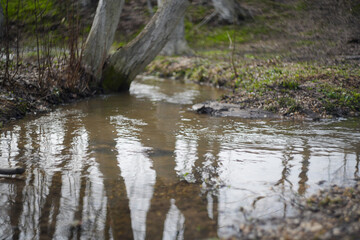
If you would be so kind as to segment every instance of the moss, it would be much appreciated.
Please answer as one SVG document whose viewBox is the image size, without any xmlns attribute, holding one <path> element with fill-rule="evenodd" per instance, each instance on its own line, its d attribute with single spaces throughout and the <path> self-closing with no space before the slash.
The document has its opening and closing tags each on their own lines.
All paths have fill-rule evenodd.
<svg viewBox="0 0 360 240">
<path fill-rule="evenodd" d="M 126 91 L 130 88 L 130 82 L 128 81 L 128 77 L 124 75 L 119 73 L 113 66 L 107 66 L 104 70 L 103 72 L 102 83 L 101 82 L 103 90 L 107 93 L 111 92 L 115 92 Z"/>
<path fill-rule="evenodd" d="M 112 48 L 115 52 L 118 48 L 125 46 L 126 44 L 126 42 L 122 42 L 114 41 L 111 47 L 111 50 Z"/>
</svg>

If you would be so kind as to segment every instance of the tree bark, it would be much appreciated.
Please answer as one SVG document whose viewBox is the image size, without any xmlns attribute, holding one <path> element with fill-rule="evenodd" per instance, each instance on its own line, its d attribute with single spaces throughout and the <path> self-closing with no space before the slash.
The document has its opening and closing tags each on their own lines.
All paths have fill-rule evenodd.
<svg viewBox="0 0 360 240">
<path fill-rule="evenodd" d="M 103 72 L 103 80 L 102 85 L 105 91 L 115 91 L 128 90 L 131 82 L 160 52 L 169 40 L 173 31 L 184 15 L 189 2 L 186 0 L 168 0 L 163 5 L 155 14 L 141 33 L 132 41 L 124 47 L 119 49 L 111 56 L 107 62 Z"/>
<path fill-rule="evenodd" d="M 182 17 L 175 29 L 173 31 L 172 35 L 171 35 L 169 40 L 164 47 L 160 53 L 161 55 L 165 55 L 169 56 L 174 55 L 183 55 L 190 54 L 191 50 L 188 45 L 185 39 L 185 32 L 184 17 Z M 158 6 L 161 7 L 164 0 L 158 0 Z"/>
<path fill-rule="evenodd" d="M 103 66 L 108 56 L 108 53 L 113 41 L 116 29 L 118 25 L 124 2 L 124 0 L 100 0 L 99 2 L 91 29 L 87 39 L 85 43 L 83 55 L 82 60 L 82 64 L 86 72 L 91 75 L 95 78 L 95 84 L 99 86 L 101 79 Z"/>
<path fill-rule="evenodd" d="M 248 17 L 252 17 L 250 11 L 242 7 L 238 0 L 212 0 L 212 2 L 216 12 L 219 14 L 220 19 L 230 23 L 233 24 L 237 24 L 242 20 L 243 20 Z"/>
</svg>

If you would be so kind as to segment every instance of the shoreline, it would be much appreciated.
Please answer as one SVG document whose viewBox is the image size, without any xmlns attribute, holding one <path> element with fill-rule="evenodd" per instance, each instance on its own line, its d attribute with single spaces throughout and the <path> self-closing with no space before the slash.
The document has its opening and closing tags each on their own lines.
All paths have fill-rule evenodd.
<svg viewBox="0 0 360 240">
<path fill-rule="evenodd" d="M 270 82 L 260 83 L 258 87 L 250 90 L 236 85 L 236 80 L 231 74 L 232 69 L 223 62 L 218 63 L 214 60 L 198 57 L 158 57 L 147 69 L 145 74 L 167 78 L 171 77 L 204 85 L 223 88 L 229 90 L 229 94 L 223 95 L 221 99 L 211 100 L 193 105 L 192 110 L 200 114 L 207 114 L 215 116 L 260 119 L 269 118 L 303 120 L 311 120 L 315 121 L 323 119 L 360 117 L 360 66 L 358 76 L 350 74 L 346 77 L 335 75 L 324 74 L 315 82 L 319 75 L 297 76 L 301 80 L 284 82 L 283 80 Z M 26 114 L 34 114 L 48 112 L 60 104 L 69 103 L 97 95 L 101 91 L 77 93 L 63 87 L 54 88 L 44 92 L 35 84 L 36 80 L 31 71 L 26 72 L 26 68 L 20 77 L 10 85 L 6 85 L 0 89 L 0 127 L 10 121 L 23 118 Z M 274 66 L 270 70 L 263 66 L 259 66 L 261 76 L 261 70 L 265 75 L 270 71 L 274 71 Z M 278 73 L 286 70 L 287 63 L 278 63 L 286 66 L 281 70 L 277 69 Z M 327 68 L 327 72 L 334 72 L 338 71 Z M 222 73 L 216 77 L 216 73 Z M 248 81 L 244 78 L 243 82 Z M 217 67 L 213 67 L 216 63 Z M 350 78 L 350 82 L 346 83 Z"/>
<path fill-rule="evenodd" d="M 357 183 L 351 187 L 340 187 L 336 185 L 332 185 L 330 189 L 321 190 L 317 193 L 308 198 L 301 200 L 295 204 L 300 214 L 293 217 L 281 218 L 272 218 L 264 220 L 253 219 L 247 223 L 240 226 L 242 236 L 241 239 L 292 239 L 296 240 L 307 239 L 357 239 L 360 235 L 360 184 L 357 178 Z"/>
<path fill-rule="evenodd" d="M 221 116 L 221 109 L 226 109 L 229 104 L 242 111 L 256 111 L 266 112 L 268 116 L 277 115 L 285 119 L 297 119 L 301 120 L 310 119 L 316 120 L 343 117 L 360 117 L 360 63 L 331 65 L 325 65 L 305 62 L 290 62 L 279 59 L 260 60 L 256 59 L 238 61 L 237 76 L 228 62 L 219 62 L 211 58 L 197 57 L 158 57 L 147 69 L 147 74 L 163 77 L 169 77 L 228 89 L 231 93 L 209 103 L 201 103 L 207 105 L 207 111 L 197 110 L 201 113 L 208 113 Z M 217 106 L 210 110 L 212 104 Z"/>
</svg>

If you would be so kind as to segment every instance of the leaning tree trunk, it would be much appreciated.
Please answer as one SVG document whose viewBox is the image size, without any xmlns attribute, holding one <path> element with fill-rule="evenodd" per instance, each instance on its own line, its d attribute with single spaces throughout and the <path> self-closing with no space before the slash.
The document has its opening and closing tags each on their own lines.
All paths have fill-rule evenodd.
<svg viewBox="0 0 360 240">
<path fill-rule="evenodd" d="M 160 54 L 165 55 L 171 56 L 172 55 L 179 55 L 190 54 L 191 50 L 188 45 L 185 39 L 185 34 L 184 17 L 182 17 L 171 35 L 169 40 L 166 44 L 162 50 Z M 158 6 L 161 7 L 164 0 L 158 0 Z"/>
<path fill-rule="evenodd" d="M 186 0 L 168 0 L 163 5 L 155 14 L 141 33 L 132 41 L 124 47 L 117 50 L 109 59 L 106 64 L 103 74 L 103 87 L 105 91 L 115 91 L 128 90 L 131 82 L 160 52 L 169 40 L 173 31 L 184 15 L 189 2 Z"/>
<path fill-rule="evenodd" d="M 91 75 L 95 78 L 95 82 L 93 84 L 99 85 L 101 81 L 102 71 L 105 62 L 108 56 L 108 53 L 113 41 L 116 29 L 118 25 L 124 2 L 124 0 L 100 0 L 97 8 L 95 17 L 89 34 L 87 39 L 85 43 L 83 55 L 82 60 L 82 64 L 86 72 Z"/>
<path fill-rule="evenodd" d="M 213 5 L 221 20 L 223 20 L 230 23 L 235 24 L 239 23 L 239 21 L 251 16 L 251 12 L 240 5 L 239 1 L 237 0 L 212 0 Z"/>
</svg>

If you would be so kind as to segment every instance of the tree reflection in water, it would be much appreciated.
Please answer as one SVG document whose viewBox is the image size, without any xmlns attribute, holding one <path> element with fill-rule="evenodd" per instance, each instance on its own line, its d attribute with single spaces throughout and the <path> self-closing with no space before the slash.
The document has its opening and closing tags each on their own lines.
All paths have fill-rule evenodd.
<svg viewBox="0 0 360 240">
<path fill-rule="evenodd" d="M 187 111 L 188 104 L 215 93 L 210 90 L 204 91 L 195 86 L 186 86 L 170 81 L 152 80 L 151 85 L 146 81 L 134 86 L 130 94 L 107 96 L 78 103 L 39 117 L 17 122 L 4 128 L 0 136 L 0 167 L 24 166 L 27 170 L 23 177 L 0 179 L 0 238 L 27 239 L 53 238 L 84 239 L 185 239 L 240 236 L 239 226 L 251 217 L 287 216 L 295 214 L 289 200 L 297 196 L 306 196 L 320 188 L 334 184 L 347 184 L 359 176 L 360 134 L 358 123 L 354 120 L 298 124 L 272 121 L 267 122 L 217 118 L 193 114 Z"/>
</svg>

